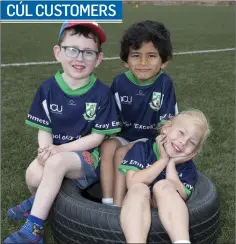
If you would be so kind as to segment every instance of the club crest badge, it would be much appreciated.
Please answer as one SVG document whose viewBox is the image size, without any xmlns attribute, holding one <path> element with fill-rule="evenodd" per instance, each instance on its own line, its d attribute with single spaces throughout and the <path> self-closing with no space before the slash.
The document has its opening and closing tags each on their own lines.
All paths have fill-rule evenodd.
<svg viewBox="0 0 236 244">
<path fill-rule="evenodd" d="M 161 103 L 161 93 L 157 92 L 153 92 L 152 99 L 152 100 L 149 104 L 150 106 L 153 110 L 158 111 L 160 109 Z"/>
<path fill-rule="evenodd" d="M 86 110 L 84 114 L 83 115 L 85 119 L 86 120 L 91 121 L 95 119 L 96 117 L 96 111 L 97 103 L 86 103 Z"/>
</svg>

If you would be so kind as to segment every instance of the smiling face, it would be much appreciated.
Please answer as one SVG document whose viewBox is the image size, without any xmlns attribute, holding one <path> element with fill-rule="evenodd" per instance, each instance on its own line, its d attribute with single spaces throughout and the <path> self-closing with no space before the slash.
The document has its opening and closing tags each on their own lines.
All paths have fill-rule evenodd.
<svg viewBox="0 0 236 244">
<path fill-rule="evenodd" d="M 127 62 L 125 65 L 133 74 L 138 81 L 143 83 L 144 82 L 149 80 L 155 77 L 160 70 L 165 68 L 167 65 L 167 61 L 166 63 L 162 63 L 162 61 L 158 51 L 155 47 L 152 42 L 147 42 L 149 43 L 143 43 L 140 48 L 136 50 L 132 49 L 130 50 Z"/>
<path fill-rule="evenodd" d="M 54 53 L 55 57 L 61 64 L 64 71 L 65 79 L 69 79 L 78 80 L 83 79 L 87 77 L 93 72 L 94 68 L 98 66 L 102 60 L 103 54 L 101 53 L 98 54 L 95 60 L 91 61 L 84 60 L 81 53 L 75 58 L 67 57 L 65 48 L 61 47 L 57 44 L 54 48 Z M 90 51 L 90 50 L 98 52 L 98 44 L 91 38 L 87 38 L 82 35 L 83 34 L 77 35 L 72 35 L 73 31 L 71 30 L 67 32 L 67 33 L 61 44 L 61 46 L 65 46 L 75 48 L 81 50 L 86 50 Z"/>
<path fill-rule="evenodd" d="M 201 126 L 192 120 L 189 116 L 185 115 L 180 115 L 182 116 L 178 116 L 171 121 L 167 122 L 167 123 L 163 128 L 162 132 L 167 135 L 166 136 L 166 142 L 164 145 L 164 147 L 167 153 L 171 158 L 189 156 L 190 154 L 198 152 L 199 147 L 203 138 L 204 134 Z"/>
</svg>

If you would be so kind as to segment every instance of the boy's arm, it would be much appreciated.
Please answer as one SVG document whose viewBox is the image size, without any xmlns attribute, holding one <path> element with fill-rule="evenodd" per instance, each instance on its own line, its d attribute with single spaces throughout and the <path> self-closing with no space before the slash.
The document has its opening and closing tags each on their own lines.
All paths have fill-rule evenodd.
<svg viewBox="0 0 236 244">
<path fill-rule="evenodd" d="M 164 159 L 159 159 L 161 160 L 156 161 L 153 165 L 145 169 L 138 171 L 129 170 L 127 173 L 127 179 L 126 177 L 127 187 L 128 189 L 133 185 L 136 183 L 143 183 L 147 185 L 150 185 L 158 176 L 161 173 L 168 163 L 168 160 Z"/>
<path fill-rule="evenodd" d="M 58 146 L 60 152 L 61 151 L 84 151 L 89 150 L 95 148 L 101 144 L 104 139 L 105 135 L 103 134 L 99 134 L 93 133 L 89 135 L 88 135 L 74 141 Z"/>
<path fill-rule="evenodd" d="M 46 132 L 49 132 L 49 134 L 51 134 L 52 128 L 50 115 L 48 106 L 44 89 L 43 85 L 41 85 L 36 92 L 31 106 L 27 116 L 27 118 L 25 122 L 26 124 L 34 127 L 38 129 L 40 130 L 38 131 L 44 131 L 45 133 L 42 134 L 46 135 Z"/>
<path fill-rule="evenodd" d="M 52 136 L 51 132 L 46 131 L 42 130 L 39 130 L 38 133 L 38 142 L 39 148 L 43 148 L 42 149 L 47 147 L 51 145 L 53 142 Z"/>
<path fill-rule="evenodd" d="M 38 154 L 37 159 L 38 163 L 44 167 L 46 160 L 51 156 L 51 152 L 52 151 L 48 150 L 49 146 L 53 143 L 52 135 L 51 132 L 48 132 L 43 130 L 39 130 L 38 133 L 38 143 L 39 147 L 38 150 Z"/>
</svg>

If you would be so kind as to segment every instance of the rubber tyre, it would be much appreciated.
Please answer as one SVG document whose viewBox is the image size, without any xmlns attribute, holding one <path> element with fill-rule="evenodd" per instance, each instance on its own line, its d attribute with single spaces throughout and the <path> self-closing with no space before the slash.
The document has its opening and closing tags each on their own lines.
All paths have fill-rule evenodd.
<svg viewBox="0 0 236 244">
<path fill-rule="evenodd" d="M 67 244 L 82 243 L 80 244 L 93 243 L 101 244 L 122 243 L 126 243 L 121 229 L 119 217 L 121 208 L 104 205 L 100 203 L 101 192 L 99 183 L 82 193 L 72 180 L 65 180 L 52 208 L 49 220 L 56 243 Z M 215 185 L 205 175 L 199 174 L 199 178 L 193 194 L 187 203 L 190 219 L 190 238 L 192 244 L 212 244 L 216 243 L 219 230 L 219 223 L 220 207 Z M 152 210 L 152 223 L 148 239 L 148 243 L 164 244 L 171 243 L 167 234 L 161 225 L 157 210 Z"/>
</svg>

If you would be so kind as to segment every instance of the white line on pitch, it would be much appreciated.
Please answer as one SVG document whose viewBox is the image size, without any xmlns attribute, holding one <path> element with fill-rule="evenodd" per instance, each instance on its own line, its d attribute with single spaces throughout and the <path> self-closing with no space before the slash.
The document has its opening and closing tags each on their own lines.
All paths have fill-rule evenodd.
<svg viewBox="0 0 236 244">
<path fill-rule="evenodd" d="M 229 51 L 233 51 L 236 49 L 234 48 L 227 48 L 223 49 L 219 49 L 205 50 L 187 51 L 183 52 L 177 52 L 173 54 L 175 55 L 183 55 L 196 54 L 209 53 L 224 52 Z M 39 65 L 43 65 L 58 64 L 58 62 L 56 61 L 42 61 L 40 62 L 31 62 L 19 63 L 15 63 L 1 64 L 1 67 L 9 67 L 26 66 Z M 118 60 L 121 58 L 119 57 L 104 57 L 103 60 Z"/>
</svg>

